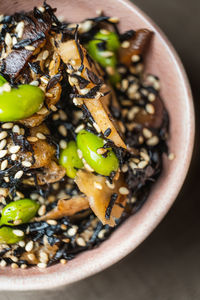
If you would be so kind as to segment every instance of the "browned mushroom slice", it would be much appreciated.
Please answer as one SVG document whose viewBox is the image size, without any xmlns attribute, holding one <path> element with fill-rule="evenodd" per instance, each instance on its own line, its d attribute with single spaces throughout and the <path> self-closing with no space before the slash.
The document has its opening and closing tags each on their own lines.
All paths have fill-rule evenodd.
<svg viewBox="0 0 200 300">
<path fill-rule="evenodd" d="M 89 204 L 88 200 L 85 196 L 79 195 L 77 196 L 75 196 L 70 199 L 61 199 L 59 200 L 57 205 L 53 210 L 49 212 L 45 215 L 35 219 L 38 221 L 46 220 L 51 219 L 57 219 L 61 218 L 65 216 L 72 216 L 81 211 L 89 208 Z"/>
<path fill-rule="evenodd" d="M 109 127 L 111 131 L 109 138 L 114 142 L 116 146 L 126 148 L 126 146 L 121 136 L 120 131 L 116 123 L 112 117 L 107 104 L 109 101 L 109 94 L 103 96 L 104 93 L 109 91 L 108 85 L 102 85 L 103 81 L 101 74 L 99 73 L 97 65 L 93 61 L 89 59 L 86 49 L 79 44 L 79 50 L 75 41 L 76 40 L 70 40 L 63 43 L 59 43 L 58 47 L 58 51 L 62 59 L 66 64 L 68 69 L 69 77 L 69 81 L 71 85 L 76 87 L 80 97 L 78 99 L 78 105 L 82 101 L 86 106 L 100 130 L 103 134 Z M 85 84 L 84 88 L 80 85 L 77 79 L 77 72 L 79 72 L 81 77 L 85 80 L 86 84 Z M 85 95 L 95 88 L 97 88 L 95 97 L 85 97 Z M 81 51 L 83 57 L 81 62 L 80 51 Z M 82 65 L 82 69 L 83 68 L 81 72 L 79 71 Z"/>
<path fill-rule="evenodd" d="M 59 165 L 54 161 L 51 161 L 49 165 L 42 170 L 41 172 L 37 174 L 37 181 L 39 185 L 43 185 L 60 181 L 64 176 L 65 176 L 66 172 L 65 168 Z"/>
<path fill-rule="evenodd" d="M 24 29 L 21 41 L 20 40 L 21 44 L 23 40 L 28 40 L 32 41 L 30 45 L 37 49 L 43 46 L 45 42 L 46 37 L 51 27 L 51 19 L 48 12 L 44 12 L 42 18 L 36 18 L 34 15 L 34 11 L 26 14 L 22 22 L 24 22 Z M 17 49 L 17 43 L 11 52 L 2 62 L 4 73 L 12 78 L 16 78 L 27 64 L 30 58 L 36 50 L 29 50 L 19 45 L 19 49 Z"/>
<path fill-rule="evenodd" d="M 75 180 L 81 192 L 83 192 L 87 196 L 91 208 L 96 215 L 103 224 L 107 224 L 111 226 L 115 226 L 115 218 L 119 218 L 123 212 L 124 208 L 123 208 L 126 203 L 127 199 L 125 195 L 121 195 L 119 192 L 119 188 L 125 185 L 122 175 L 117 180 L 113 180 L 113 186 L 106 183 L 106 178 L 83 170 L 78 170 Z M 113 203 L 110 203 L 113 197 L 115 198 Z M 107 216 L 107 210 L 110 210 L 110 214 Z"/>
<path fill-rule="evenodd" d="M 123 64 L 124 64 L 128 67 L 130 67 L 132 61 L 134 61 L 134 55 L 141 56 L 143 56 L 145 53 L 149 45 L 153 35 L 153 32 L 152 32 L 147 29 L 138 29 L 135 34 L 129 41 L 130 44 L 128 48 L 126 48 L 120 47 L 119 52 L 119 61 Z"/>
</svg>

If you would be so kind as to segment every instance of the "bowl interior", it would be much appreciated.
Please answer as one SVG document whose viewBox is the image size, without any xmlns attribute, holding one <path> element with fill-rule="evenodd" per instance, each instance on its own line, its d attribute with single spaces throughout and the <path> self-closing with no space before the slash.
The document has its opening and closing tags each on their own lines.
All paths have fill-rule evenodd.
<svg viewBox="0 0 200 300">
<path fill-rule="evenodd" d="M 134 249 L 145 239 L 161 220 L 171 206 L 179 191 L 186 175 L 189 165 L 193 148 L 194 126 L 194 118 L 192 98 L 188 82 L 181 64 L 175 52 L 167 40 L 153 22 L 134 6 L 128 2 L 121 0 L 95 0 L 91 1 L 83 0 L 64 0 L 50 1 L 48 3 L 58 8 L 57 15 L 62 16 L 68 21 L 76 22 L 88 17 L 90 18 L 96 15 L 96 10 L 103 10 L 107 15 L 120 17 L 121 30 L 135 29 L 144 27 L 153 30 L 155 33 L 147 59 L 147 66 L 146 71 L 154 74 L 160 77 L 161 81 L 161 95 L 164 100 L 165 104 L 170 116 L 170 135 L 169 144 L 170 152 L 174 153 L 176 157 L 174 161 L 169 161 L 165 156 L 164 161 L 164 169 L 162 175 L 154 186 L 148 200 L 137 214 L 131 217 L 119 228 L 113 233 L 111 237 L 97 248 L 80 254 L 77 258 L 64 265 L 56 265 L 44 270 L 36 268 L 25 270 L 13 270 L 9 268 L 0 269 L 0 276 L 1 284 L 0 289 L 15 290 L 40 289 L 57 287 L 57 286 L 71 283 L 95 273 L 109 266 L 122 258 Z M 0 2 L 0 14 L 9 14 L 23 10 L 30 10 L 33 6 L 42 4 L 42 1 L 26 1 L 20 0 L 16 1 L 8 0 Z"/>
</svg>

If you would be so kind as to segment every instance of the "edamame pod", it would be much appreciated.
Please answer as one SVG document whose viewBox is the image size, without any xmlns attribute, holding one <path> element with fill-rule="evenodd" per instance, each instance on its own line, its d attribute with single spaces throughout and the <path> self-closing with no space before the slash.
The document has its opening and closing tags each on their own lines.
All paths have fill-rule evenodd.
<svg viewBox="0 0 200 300">
<path fill-rule="evenodd" d="M 59 162 L 66 170 L 66 175 L 71 178 L 75 178 L 76 174 L 76 168 L 78 168 L 78 169 L 83 167 L 83 164 L 81 160 L 78 156 L 77 151 L 77 146 L 75 141 L 70 141 L 67 146 L 67 148 L 61 151 Z"/>
<path fill-rule="evenodd" d="M 19 236 L 14 233 L 12 228 L 8 227 L 4 227 L 0 228 L 0 243 L 10 244 L 14 244 L 20 241 L 24 238 L 23 236 Z"/>
<path fill-rule="evenodd" d="M 25 223 L 28 223 L 36 214 L 39 208 L 39 204 L 35 201 L 30 199 L 20 199 L 22 200 L 13 201 L 11 202 L 3 208 L 1 217 L 0 221 L 0 225 L 8 225 L 13 226 Z"/>
<path fill-rule="evenodd" d="M 109 149 L 106 155 L 106 157 L 104 157 L 100 154 L 96 153 L 98 149 L 103 147 L 105 141 L 101 138 L 92 133 L 85 130 L 83 130 L 78 133 L 77 138 L 77 143 L 78 149 L 80 149 L 82 153 L 83 157 L 86 161 L 94 170 L 97 173 L 105 176 L 109 176 L 112 171 L 117 171 L 117 170 L 119 166 L 119 162 L 113 150 Z"/>
<path fill-rule="evenodd" d="M 0 95 L 0 122 L 10 122 L 24 119 L 31 116 L 35 113 L 40 110 L 44 101 L 45 97 L 44 92 L 38 87 L 30 85 L 19 85 L 18 88 L 12 88 L 10 92 L 3 91 Z M 1 85 L 1 80 L 0 83 Z"/>
</svg>

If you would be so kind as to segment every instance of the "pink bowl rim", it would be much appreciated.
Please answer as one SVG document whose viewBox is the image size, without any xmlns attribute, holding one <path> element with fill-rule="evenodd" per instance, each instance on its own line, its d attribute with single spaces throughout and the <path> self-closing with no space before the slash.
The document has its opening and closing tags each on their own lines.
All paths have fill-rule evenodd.
<svg viewBox="0 0 200 300">
<path fill-rule="evenodd" d="M 137 240 L 137 243 L 132 243 L 132 236 L 124 243 L 120 245 L 120 252 L 113 248 L 112 259 L 104 257 L 104 260 L 99 263 L 98 258 L 94 257 L 94 259 L 89 261 L 87 265 L 87 272 L 84 271 L 85 264 L 78 273 L 72 271 L 72 274 L 65 276 L 54 276 L 54 273 L 46 274 L 39 274 L 40 280 L 34 281 L 35 275 L 31 276 L 33 281 L 30 281 L 28 277 L 13 276 L 10 278 L 6 276 L 0 276 L 0 290 L 14 291 L 40 290 L 56 288 L 73 283 L 102 271 L 124 258 L 126 256 L 142 243 L 156 227 L 167 213 L 175 200 L 184 182 L 189 168 L 193 152 L 195 131 L 195 118 L 193 100 L 191 89 L 185 70 L 179 57 L 174 48 L 160 28 L 139 8 L 128 0 L 118 0 L 119 3 L 126 6 L 130 11 L 135 13 L 150 26 L 154 28 L 158 39 L 164 44 L 169 55 L 175 64 L 177 72 L 182 80 L 184 89 L 183 92 L 183 97 L 187 105 L 187 110 L 188 130 L 187 134 L 188 138 L 188 142 L 185 146 L 186 161 L 180 169 L 180 175 L 178 184 L 170 194 L 167 207 L 162 210 L 157 218 L 148 220 L 148 229 L 144 228 L 145 224 L 141 224 L 140 229 L 140 236 Z M 95 268 L 91 267 L 95 265 Z M 66 271 L 62 271 L 61 273 Z"/>
</svg>

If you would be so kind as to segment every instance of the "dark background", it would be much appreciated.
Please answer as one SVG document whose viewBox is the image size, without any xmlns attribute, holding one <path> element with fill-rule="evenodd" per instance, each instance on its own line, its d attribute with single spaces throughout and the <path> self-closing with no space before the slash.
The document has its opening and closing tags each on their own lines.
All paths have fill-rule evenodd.
<svg viewBox="0 0 200 300">
<path fill-rule="evenodd" d="M 65 299 L 76 300 L 82 299 L 87 300 L 112 300 L 116 299 L 131 300 L 193 300 L 200 299 L 200 209 L 199 182 L 200 172 L 199 147 L 200 143 L 199 138 L 199 120 L 197 117 L 196 136 L 196 141 L 192 164 L 183 188 L 179 196 L 171 210 L 159 226 L 148 239 L 127 257 L 117 264 L 103 272 L 87 279 L 56 291 L 41 292 L 9 293 L 5 292 L 0 295 L 0 299 L 5 300 L 9 300 L 13 299 L 20 300 L 54 300 L 52 299 L 61 300 Z M 178 52 L 184 64 L 191 83 L 197 115 L 200 107 L 200 0 L 134 0 L 134 3 L 147 12 L 161 28 L 169 38 Z"/>
</svg>

